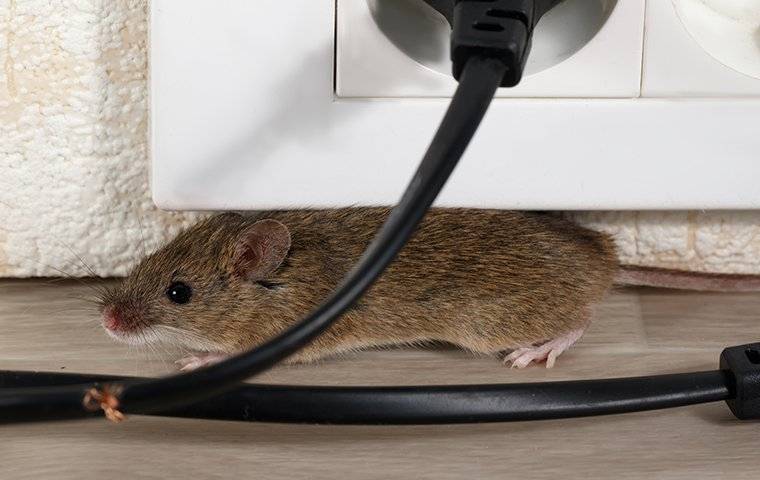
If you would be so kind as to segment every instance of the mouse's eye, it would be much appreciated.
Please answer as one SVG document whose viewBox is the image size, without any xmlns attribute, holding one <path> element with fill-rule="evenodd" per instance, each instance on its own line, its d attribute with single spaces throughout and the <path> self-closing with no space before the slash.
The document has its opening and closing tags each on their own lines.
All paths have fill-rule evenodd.
<svg viewBox="0 0 760 480">
<path fill-rule="evenodd" d="M 190 286 L 182 282 L 173 282 L 169 287 L 166 292 L 168 299 L 174 303 L 179 304 L 185 304 L 189 302 L 192 295 L 192 290 Z"/>
</svg>

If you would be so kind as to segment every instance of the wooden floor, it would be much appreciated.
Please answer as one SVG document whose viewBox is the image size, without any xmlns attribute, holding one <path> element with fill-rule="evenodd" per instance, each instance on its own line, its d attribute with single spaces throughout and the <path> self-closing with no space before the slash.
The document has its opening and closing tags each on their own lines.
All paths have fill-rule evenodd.
<svg viewBox="0 0 760 480">
<path fill-rule="evenodd" d="M 38 478 L 105 479 L 230 478 L 412 478 L 441 480 L 459 478 L 629 478 L 634 479 L 757 478 L 760 462 L 757 423 L 736 422 L 722 403 L 673 410 L 587 419 L 500 424 L 410 427 L 297 426 L 166 419 L 133 416 L 119 426 L 102 420 L 0 427 L 0 479 Z M 760 339 L 760 294 L 705 294 L 644 290 L 615 291 L 598 309 L 595 322 L 579 345 L 561 357 L 553 370 L 535 367 L 519 371 L 503 367 L 498 361 L 451 350 L 426 351 L 404 350 L 366 352 L 309 366 L 280 367 L 260 377 L 261 381 L 334 384 L 416 384 L 536 381 L 664 373 L 715 368 L 721 347 Z M 81 297 L 90 295 L 88 288 L 71 281 L 6 281 L 0 281 L 0 369 L 35 369 L 145 375 L 172 371 L 172 352 L 130 350 L 109 340 L 99 327 L 97 313 Z"/>
</svg>

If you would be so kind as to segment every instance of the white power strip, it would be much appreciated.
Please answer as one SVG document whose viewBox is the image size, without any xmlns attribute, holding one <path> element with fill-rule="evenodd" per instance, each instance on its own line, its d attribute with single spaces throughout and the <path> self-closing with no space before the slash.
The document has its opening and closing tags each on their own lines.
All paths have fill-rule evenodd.
<svg viewBox="0 0 760 480">
<path fill-rule="evenodd" d="M 338 0 L 250 0 L 154 0 L 151 5 L 152 166 L 152 185 L 155 203 L 167 209 L 244 209 L 389 204 L 396 202 L 436 128 L 455 85 L 439 57 L 441 39 L 430 42 L 426 50 L 405 49 L 401 3 L 419 0 Z M 760 7 L 746 0 L 567 0 L 568 5 L 540 25 L 528 77 L 515 90 L 502 90 L 479 132 L 437 203 L 443 205 L 531 209 L 760 209 L 760 80 L 757 70 L 760 46 L 742 42 L 749 15 L 734 20 L 736 8 L 754 14 Z M 429 17 L 431 31 L 441 31 L 436 19 Z M 716 2 L 722 11 L 701 11 Z M 589 22 L 568 21 L 584 14 Z"/>
</svg>

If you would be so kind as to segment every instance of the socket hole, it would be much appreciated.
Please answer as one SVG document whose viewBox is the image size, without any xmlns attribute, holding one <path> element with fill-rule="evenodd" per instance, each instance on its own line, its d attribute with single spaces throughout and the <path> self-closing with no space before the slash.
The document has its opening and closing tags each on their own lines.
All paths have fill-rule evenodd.
<svg viewBox="0 0 760 480">
<path fill-rule="evenodd" d="M 749 361 L 753 364 L 760 364 L 760 350 L 755 349 L 751 348 L 748 348 L 745 352 L 746 355 Z"/>
<path fill-rule="evenodd" d="M 756 0 L 672 0 L 679 19 L 693 40 L 710 56 L 725 66 L 750 77 L 760 80 L 760 3 Z"/>
<path fill-rule="evenodd" d="M 484 22 L 475 22 L 472 27 L 477 30 L 495 32 L 500 32 L 504 30 L 504 27 L 500 24 Z"/>
</svg>

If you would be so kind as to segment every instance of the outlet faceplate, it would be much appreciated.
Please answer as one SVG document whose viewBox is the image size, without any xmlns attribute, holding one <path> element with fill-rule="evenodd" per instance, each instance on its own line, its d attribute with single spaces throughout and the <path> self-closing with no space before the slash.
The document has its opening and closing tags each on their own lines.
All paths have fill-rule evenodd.
<svg viewBox="0 0 760 480">
<path fill-rule="evenodd" d="M 210 0 L 154 0 L 151 4 L 151 42 L 152 186 L 155 203 L 166 209 L 247 209 L 394 204 L 415 168 L 447 106 L 447 98 L 343 98 L 335 94 L 336 27 L 335 0 L 227 0 L 222 6 Z M 683 93 L 695 78 L 687 63 L 678 79 L 671 96 L 646 75 L 656 70 L 647 57 L 662 48 L 677 56 L 678 42 L 658 44 L 655 36 L 632 48 L 644 66 L 644 90 L 630 98 L 608 98 L 588 92 L 588 98 L 499 98 L 494 101 L 481 129 L 437 202 L 441 205 L 527 209 L 725 209 L 760 208 L 760 98 L 739 98 L 731 88 L 746 88 L 738 81 L 727 80 L 726 91 L 699 98 Z M 564 61 L 535 75 L 556 75 L 554 82 L 563 83 L 562 68 L 583 60 L 598 61 L 589 44 Z M 643 0 L 619 0 L 609 19 L 625 4 L 639 20 L 638 31 L 644 31 Z M 591 42 L 604 40 L 601 29 Z M 339 0 L 340 4 L 368 0 Z"/>
<path fill-rule="evenodd" d="M 760 78 L 756 74 L 760 68 L 760 0 L 680 0 L 658 1 L 651 0 L 647 6 L 644 75 L 641 94 L 648 97 L 760 97 Z M 743 4 L 754 4 L 754 16 L 747 14 L 747 23 L 732 17 L 731 5 L 736 8 Z M 749 22 L 755 27 L 747 27 Z"/>
<path fill-rule="evenodd" d="M 496 97 L 608 97 L 629 98 L 639 96 L 644 16 L 644 0 L 566 0 L 542 18 L 536 28 L 524 78 L 517 87 L 499 89 Z M 452 77 L 448 46 L 450 28 L 445 19 L 421 0 L 345 0 L 337 2 L 336 92 L 339 97 L 450 97 L 458 84 Z"/>
</svg>

